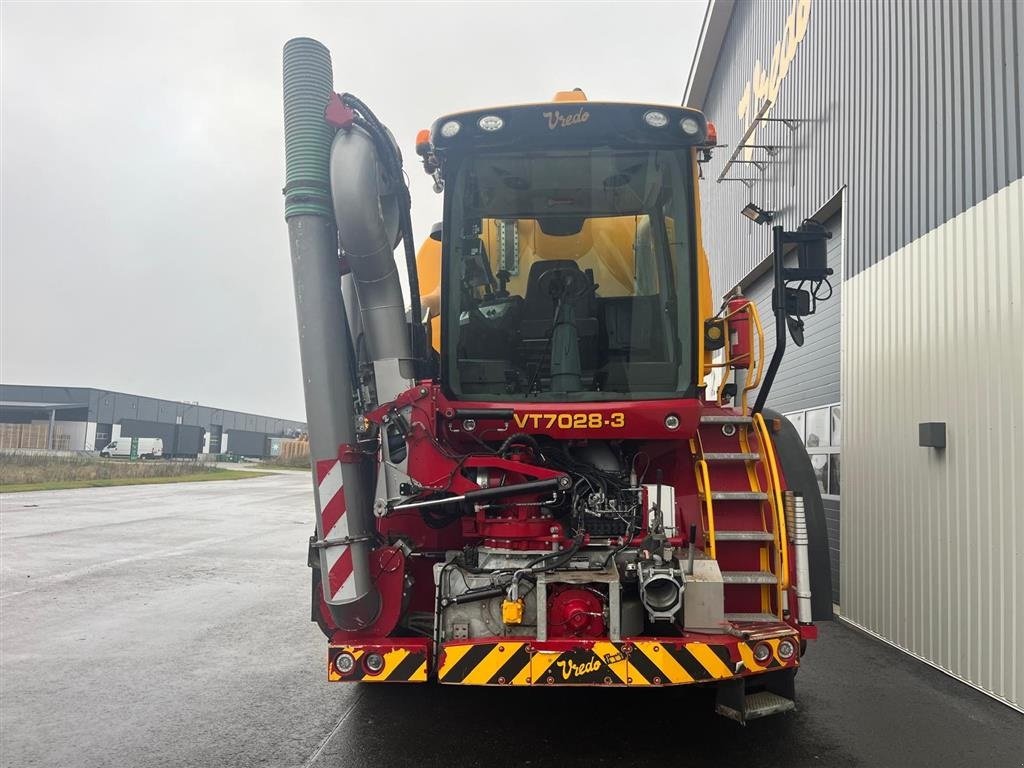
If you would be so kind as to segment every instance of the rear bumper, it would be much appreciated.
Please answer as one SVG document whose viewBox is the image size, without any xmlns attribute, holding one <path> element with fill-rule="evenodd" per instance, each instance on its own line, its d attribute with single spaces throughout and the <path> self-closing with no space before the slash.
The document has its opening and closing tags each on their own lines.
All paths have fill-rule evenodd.
<svg viewBox="0 0 1024 768">
<path fill-rule="evenodd" d="M 432 679 L 443 684 L 486 686 L 565 686 L 658 687 L 721 682 L 795 668 L 799 665 L 801 633 L 788 625 L 777 623 L 742 638 L 731 635 L 689 635 L 684 637 L 640 638 L 615 643 L 603 640 L 566 640 L 541 643 L 527 638 L 496 638 L 442 643 L 435 670 L 430 640 L 422 639 L 384 639 L 370 643 L 332 642 L 329 648 L 328 679 L 334 681 L 393 682 L 427 682 Z M 368 673 L 364 659 L 372 652 L 384 657 L 384 669 L 376 675 Z M 340 673 L 336 661 L 341 653 L 351 654 L 356 662 L 351 672 Z M 759 645 L 768 649 L 767 658 L 759 662 L 755 655 Z M 786 643 L 794 651 L 786 658 Z"/>
<path fill-rule="evenodd" d="M 444 684 L 515 686 L 563 686 L 568 685 L 649 687 L 715 682 L 798 666 L 799 638 L 795 632 L 759 641 L 745 641 L 729 636 L 718 636 L 699 641 L 682 638 L 647 638 L 614 643 L 604 641 L 544 643 L 513 641 L 498 642 L 450 643 L 442 646 L 437 677 Z M 770 656 L 761 664 L 754 659 L 754 647 L 763 642 L 770 650 Z M 797 648 L 789 659 L 781 659 L 778 646 L 785 638 Z"/>
</svg>

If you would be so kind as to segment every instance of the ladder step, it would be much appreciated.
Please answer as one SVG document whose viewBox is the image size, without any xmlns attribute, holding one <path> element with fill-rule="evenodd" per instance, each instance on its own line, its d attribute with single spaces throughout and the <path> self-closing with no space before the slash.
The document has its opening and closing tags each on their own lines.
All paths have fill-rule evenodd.
<svg viewBox="0 0 1024 768">
<path fill-rule="evenodd" d="M 715 542 L 732 541 L 774 541 L 774 534 L 764 531 L 715 530 Z"/>
<path fill-rule="evenodd" d="M 723 583 L 728 584 L 776 584 L 777 580 L 776 576 L 770 572 L 762 571 L 722 571 Z"/>
<path fill-rule="evenodd" d="M 778 623 L 781 621 L 776 615 L 768 613 L 730 613 L 725 616 L 727 621 L 739 623 Z"/>
<path fill-rule="evenodd" d="M 767 691 L 761 691 L 754 693 L 746 694 L 741 705 L 741 710 L 737 710 L 722 702 L 716 702 L 716 709 L 718 713 L 742 723 L 758 718 L 790 711 L 795 709 L 794 701 L 778 694 Z"/>
<path fill-rule="evenodd" d="M 711 495 L 712 501 L 764 501 L 768 499 L 768 495 L 763 492 L 748 491 L 744 492 L 718 491 L 712 491 Z"/>
<path fill-rule="evenodd" d="M 707 414 L 700 417 L 700 423 L 705 424 L 752 424 L 752 418 L 751 416 Z"/>
<path fill-rule="evenodd" d="M 760 454 L 756 452 L 751 452 L 747 453 L 741 452 L 722 452 L 718 453 L 703 453 L 702 458 L 707 461 L 721 461 L 725 462 L 732 461 L 756 461 L 760 459 Z"/>
</svg>

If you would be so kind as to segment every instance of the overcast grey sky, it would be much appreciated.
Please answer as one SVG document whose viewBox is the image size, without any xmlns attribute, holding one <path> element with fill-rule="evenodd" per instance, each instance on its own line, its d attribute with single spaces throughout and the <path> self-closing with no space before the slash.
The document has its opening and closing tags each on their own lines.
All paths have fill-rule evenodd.
<svg viewBox="0 0 1024 768">
<path fill-rule="evenodd" d="M 440 215 L 440 199 L 414 161 L 414 134 L 444 113 L 473 107 L 548 99 L 556 90 L 582 87 L 591 98 L 680 103 L 706 5 L 705 0 L 667 3 L 427 3 L 21 4 L 4 1 L 0 11 L 2 107 L 0 114 L 0 382 L 94 386 L 299 419 L 304 413 L 286 229 L 280 192 L 284 177 L 280 50 L 287 39 L 301 34 L 322 40 L 333 52 L 336 89 L 359 95 L 393 131 L 402 147 L 412 184 L 414 228 L 420 241 Z"/>
</svg>

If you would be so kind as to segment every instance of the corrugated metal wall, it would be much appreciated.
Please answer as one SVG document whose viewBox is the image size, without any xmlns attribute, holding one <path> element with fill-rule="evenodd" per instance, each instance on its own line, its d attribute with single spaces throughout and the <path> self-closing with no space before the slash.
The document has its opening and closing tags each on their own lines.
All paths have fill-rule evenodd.
<svg viewBox="0 0 1024 768">
<path fill-rule="evenodd" d="M 1024 183 L 1021 179 L 845 283 L 843 387 L 844 397 L 843 612 L 848 618 L 907 650 L 1021 708 L 1024 703 L 1024 449 Z M 947 447 L 942 451 L 918 446 L 918 423 L 946 421 Z"/>
<path fill-rule="evenodd" d="M 842 523 L 842 613 L 874 633 L 1019 707 L 1024 703 L 1024 563 L 1023 501 L 1024 381 L 1021 266 L 1024 249 L 1020 180 L 1024 173 L 1024 5 L 1012 0 L 910 2 L 826 2 L 822 0 L 756 0 L 735 4 L 717 64 L 703 107 L 726 145 L 705 168 L 702 198 L 704 243 L 712 259 L 713 290 L 720 296 L 757 268 L 770 250 L 770 227 L 750 224 L 738 213 L 748 201 L 777 212 L 775 221 L 791 229 L 843 192 L 844 242 L 842 329 L 842 399 L 844 410 Z M 757 112 L 756 90 L 776 94 L 769 117 L 804 119 L 793 133 L 781 123 L 763 124 L 749 142 L 783 147 L 751 190 L 739 182 L 714 183 L 749 122 L 740 116 L 748 86 L 747 116 Z M 917 445 L 917 424 L 931 420 L 948 422 L 950 444 L 942 457 Z M 758 178 L 756 167 L 739 165 L 728 176 Z M 759 82 L 757 61 L 768 74 Z M 780 66 L 772 66 L 778 45 Z"/>
<path fill-rule="evenodd" d="M 748 201 L 780 213 L 778 223 L 794 228 L 846 186 L 846 275 L 853 275 L 1024 175 L 1024 55 L 1024 6 L 1013 0 L 957 0 L 946 2 L 829 2 L 821 0 L 761 0 L 736 3 L 711 86 L 702 108 L 717 125 L 719 142 L 727 144 L 704 169 L 708 180 L 702 184 L 705 244 L 714 261 L 713 282 L 718 296 L 740 281 L 770 250 L 770 228 L 747 223 L 738 213 Z M 739 182 L 714 183 L 747 124 L 737 113 L 746 86 L 753 84 L 756 61 L 771 74 L 774 46 L 786 50 L 788 16 L 799 17 L 805 5 L 808 14 L 806 29 L 794 52 L 768 117 L 808 119 L 792 133 L 779 122 L 760 127 L 755 142 L 786 146 L 752 190 Z M 759 177 L 754 166 L 733 166 L 730 177 Z M 757 112 L 753 99 L 748 113 Z"/>
</svg>

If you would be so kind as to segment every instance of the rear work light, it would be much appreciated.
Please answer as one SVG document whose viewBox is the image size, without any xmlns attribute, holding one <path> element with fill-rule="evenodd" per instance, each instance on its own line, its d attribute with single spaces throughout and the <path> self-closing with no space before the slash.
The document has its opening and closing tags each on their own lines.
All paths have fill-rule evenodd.
<svg viewBox="0 0 1024 768">
<path fill-rule="evenodd" d="M 384 660 L 382 655 L 378 653 L 370 653 L 365 656 L 363 664 L 366 671 L 370 674 L 377 675 L 384 669 Z"/>
<path fill-rule="evenodd" d="M 755 661 L 762 664 L 766 662 L 771 656 L 772 652 L 770 646 L 766 643 L 761 642 L 756 645 L 753 653 Z"/>
<path fill-rule="evenodd" d="M 355 661 L 354 657 L 351 654 L 343 652 L 336 657 L 334 663 L 336 670 L 343 675 L 349 673 L 354 669 Z"/>
</svg>

